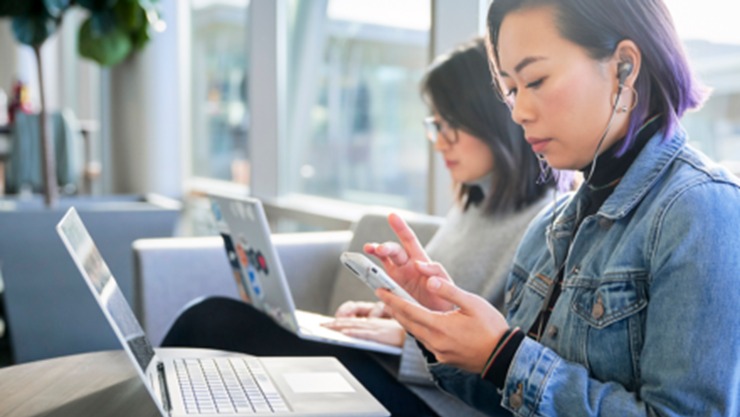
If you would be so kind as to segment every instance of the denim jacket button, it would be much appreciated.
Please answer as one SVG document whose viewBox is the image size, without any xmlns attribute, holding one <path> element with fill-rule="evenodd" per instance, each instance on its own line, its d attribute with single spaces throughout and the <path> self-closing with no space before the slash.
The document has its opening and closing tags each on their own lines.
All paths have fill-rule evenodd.
<svg viewBox="0 0 740 417">
<path fill-rule="evenodd" d="M 592 308 L 592 317 L 596 320 L 598 320 L 602 318 L 605 312 L 605 311 L 602 299 L 599 297 L 596 301 Z"/>
<path fill-rule="evenodd" d="M 517 391 L 511 394 L 509 398 L 509 402 L 510 406 L 514 409 L 519 409 L 523 404 L 523 387 L 521 383 L 517 385 Z"/>
<path fill-rule="evenodd" d="M 509 399 L 510 406 L 515 409 L 519 409 L 522 405 L 523 404 L 523 400 L 522 396 L 519 392 L 515 392 L 517 393 L 512 394 Z"/>
</svg>

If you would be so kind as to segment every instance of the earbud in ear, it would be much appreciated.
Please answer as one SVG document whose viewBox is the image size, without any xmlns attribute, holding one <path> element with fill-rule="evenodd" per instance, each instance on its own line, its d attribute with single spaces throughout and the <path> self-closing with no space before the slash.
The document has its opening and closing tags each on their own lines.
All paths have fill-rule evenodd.
<svg viewBox="0 0 740 417">
<path fill-rule="evenodd" d="M 627 77 L 631 74 L 633 67 L 632 63 L 625 61 L 618 63 L 618 70 L 617 75 L 620 85 L 623 85 Z"/>
</svg>

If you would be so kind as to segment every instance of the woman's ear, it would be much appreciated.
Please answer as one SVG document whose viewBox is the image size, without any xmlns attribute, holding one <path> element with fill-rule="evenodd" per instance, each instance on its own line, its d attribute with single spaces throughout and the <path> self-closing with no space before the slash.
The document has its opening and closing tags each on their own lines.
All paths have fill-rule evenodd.
<svg viewBox="0 0 740 417">
<path fill-rule="evenodd" d="M 615 62 L 615 77 L 619 86 L 633 87 L 641 67 L 641 52 L 638 46 L 631 40 L 627 39 L 620 42 L 614 52 L 612 60 Z"/>
</svg>

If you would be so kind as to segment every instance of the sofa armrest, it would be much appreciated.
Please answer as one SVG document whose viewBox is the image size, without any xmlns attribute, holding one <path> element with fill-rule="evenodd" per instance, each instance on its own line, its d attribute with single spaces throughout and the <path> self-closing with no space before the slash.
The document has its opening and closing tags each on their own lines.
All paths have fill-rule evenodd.
<svg viewBox="0 0 740 417">
<path fill-rule="evenodd" d="M 160 344 L 170 326 L 181 310 L 193 300 L 204 297 L 217 295 L 238 298 L 238 292 L 224 248 L 223 239 L 219 236 L 213 237 L 181 238 L 160 238 L 140 239 L 133 242 L 134 262 L 134 289 L 139 308 L 136 313 L 152 343 L 156 346 Z"/>
<path fill-rule="evenodd" d="M 330 295 L 340 266 L 339 255 L 347 248 L 352 236 L 352 231 L 332 231 L 330 232 L 317 232 L 274 234 L 272 238 L 285 274 L 289 283 L 296 307 L 304 310 L 327 314 L 334 314 L 328 308 Z"/>
</svg>

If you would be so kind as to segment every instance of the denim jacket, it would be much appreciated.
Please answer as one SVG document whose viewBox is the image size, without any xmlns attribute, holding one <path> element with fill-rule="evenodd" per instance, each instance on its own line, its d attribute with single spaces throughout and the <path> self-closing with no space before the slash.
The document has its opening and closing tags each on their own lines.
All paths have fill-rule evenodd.
<svg viewBox="0 0 740 417">
<path fill-rule="evenodd" d="M 548 289 L 560 266 L 564 265 L 563 289 L 539 342 L 526 337 L 512 360 L 502 391 L 478 376 L 439 363 L 429 367 L 441 387 L 494 416 L 504 407 L 517 416 L 740 416 L 740 188 L 736 179 L 686 144 L 686 135 L 681 129 L 666 141 L 660 133 L 652 137 L 618 185 L 596 214 L 586 217 L 573 237 L 573 231 L 582 192 L 566 196 L 535 218 L 520 245 L 506 287 L 508 323 L 527 332 L 538 315 Z"/>
</svg>

